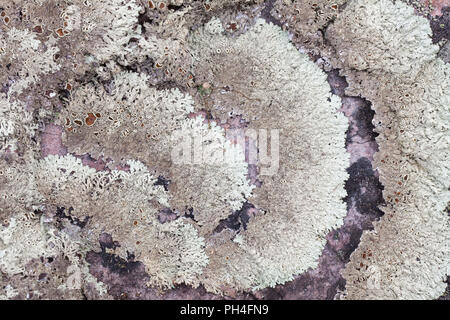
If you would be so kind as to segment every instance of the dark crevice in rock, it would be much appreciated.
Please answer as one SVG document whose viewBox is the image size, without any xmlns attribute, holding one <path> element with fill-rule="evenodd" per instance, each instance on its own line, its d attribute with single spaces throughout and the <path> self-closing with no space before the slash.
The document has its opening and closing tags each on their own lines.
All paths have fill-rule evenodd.
<svg viewBox="0 0 450 320">
<path fill-rule="evenodd" d="M 179 217 L 174 211 L 169 208 L 165 208 L 161 210 L 160 210 L 158 214 L 158 221 L 163 224 L 164 223 L 172 221 L 178 219 Z"/>
<path fill-rule="evenodd" d="M 104 253 L 106 250 L 107 249 L 114 249 L 121 246 L 119 244 L 117 241 L 113 241 L 113 239 L 111 235 L 107 233 L 101 233 L 99 237 L 99 243 L 102 250 Z"/>
<path fill-rule="evenodd" d="M 357 109 L 353 115 L 358 124 L 358 128 L 357 135 L 363 138 L 367 138 L 368 140 L 375 141 L 375 139 L 379 134 L 375 131 L 375 127 L 372 122 L 373 118 L 374 118 L 375 112 L 371 107 L 371 103 L 367 100 L 363 98 L 359 98 L 363 101 L 363 107 Z"/>
<path fill-rule="evenodd" d="M 326 37 L 326 33 L 329 26 L 334 23 L 334 22 L 336 18 L 337 17 L 333 17 L 333 18 L 327 21 L 326 24 L 321 27 L 318 31 L 321 33 L 323 41 L 323 44 L 328 47 L 332 47 L 332 46 L 328 38 Z"/>
<path fill-rule="evenodd" d="M 8 92 L 11 85 L 11 83 L 9 82 L 5 82 L 1 84 L 0 94 L 1 93 L 3 93 L 6 97 L 8 96 Z M 1 69 L 1 65 L 0 67 Z"/>
<path fill-rule="evenodd" d="M 191 219 L 195 222 L 199 222 L 196 220 L 195 221 L 194 212 L 193 208 L 189 208 L 184 214 L 184 217 Z"/>
<path fill-rule="evenodd" d="M 65 101 L 69 99 L 70 97 L 70 91 L 66 89 L 59 89 L 58 92 L 58 97 L 61 101 Z"/>
<path fill-rule="evenodd" d="M 345 184 L 345 188 L 347 192 L 347 196 L 344 200 L 347 204 L 348 209 L 353 205 L 355 205 L 356 209 L 362 214 L 374 216 L 373 218 L 380 218 L 384 213 L 378 208 L 385 203 L 382 192 L 384 188 L 375 173 L 368 158 L 360 158 L 347 169 L 349 177 Z"/>
<path fill-rule="evenodd" d="M 202 299 L 223 298 L 218 296 L 208 293 L 203 286 L 195 288 L 185 285 L 176 285 L 173 289 L 165 291 L 147 286 L 151 276 L 146 272 L 144 264 L 139 261 L 135 261 L 133 255 L 128 253 L 127 259 L 124 259 L 114 254 L 106 252 L 106 248 L 113 249 L 118 245 L 109 234 L 104 233 L 100 236 L 99 241 L 101 248 L 101 252 L 89 251 L 86 256 L 86 260 L 89 264 L 89 271 L 94 277 L 108 286 L 108 293 L 115 299 L 125 300 L 132 299 L 154 300 L 157 299 Z M 252 298 L 247 295 L 243 295 L 244 298 Z"/>
<path fill-rule="evenodd" d="M 118 61 L 116 61 L 117 65 L 120 66 L 123 71 L 125 71 L 133 73 L 137 73 L 139 72 L 137 64 L 125 65 L 122 64 Z"/>
<path fill-rule="evenodd" d="M 430 20 L 430 24 L 432 31 L 432 42 L 435 44 L 443 40 L 449 41 L 450 39 L 450 7 L 445 7 L 441 10 L 442 12 L 442 16 L 436 17 Z"/>
<path fill-rule="evenodd" d="M 95 260 L 95 258 L 100 259 L 102 266 L 106 268 L 110 271 L 117 274 L 122 275 L 132 274 L 134 272 L 140 269 L 143 263 L 137 261 L 131 260 L 126 260 L 116 255 L 108 253 L 104 251 L 100 252 L 94 252 L 92 251 L 87 254 L 86 259 L 87 263 L 93 263 Z"/>
<path fill-rule="evenodd" d="M 327 73 L 327 80 L 330 85 L 331 91 L 334 94 L 342 98 L 342 97 L 346 96 L 345 94 L 345 90 L 348 86 L 348 82 L 347 82 L 345 77 L 340 75 L 339 73 L 339 69 L 334 69 L 328 72 Z"/>
<path fill-rule="evenodd" d="M 266 22 L 271 23 L 278 26 L 282 27 L 284 25 L 270 13 L 272 11 L 274 6 L 275 0 L 269 0 L 265 2 L 265 6 L 260 15 Z"/>
<path fill-rule="evenodd" d="M 161 90 L 177 88 L 180 88 L 178 84 L 175 81 L 171 80 L 165 80 L 167 81 L 162 81 L 157 83 L 155 86 L 156 89 Z"/>
<path fill-rule="evenodd" d="M 344 186 L 348 195 L 343 199 L 347 204 L 347 216 L 340 228 L 332 231 L 326 236 L 327 242 L 320 258 L 318 267 L 297 276 L 296 279 L 283 285 L 278 285 L 273 289 L 265 289 L 261 291 L 265 299 L 334 299 L 338 290 L 341 291 L 345 289 L 345 282 L 340 273 L 350 259 L 351 255 L 359 245 L 362 234 L 365 230 L 373 229 L 373 222 L 384 214 L 378 207 L 385 203 L 382 194 L 383 186 L 379 180 L 377 172 L 373 169 L 370 158 L 377 150 L 375 139 L 377 135 L 372 122 L 375 113 L 371 108 L 370 102 L 359 97 L 351 97 L 344 94 L 348 84 L 345 78 L 339 75 L 339 70 L 335 69 L 327 73 L 332 93 L 341 97 L 345 114 L 350 118 L 346 145 L 354 160 L 348 169 L 349 177 Z M 350 148 L 356 144 L 366 144 L 369 151 L 358 148 Z"/>
<path fill-rule="evenodd" d="M 446 283 L 447 283 L 447 287 L 445 293 L 438 298 L 437 300 L 450 300 L 450 276 L 447 276 Z"/>
<path fill-rule="evenodd" d="M 339 75 L 339 69 L 334 69 L 328 72 L 327 80 L 330 85 L 332 93 L 340 97 L 345 104 L 345 99 L 352 99 L 358 102 L 359 106 L 351 115 L 355 123 L 350 122 L 349 130 L 347 130 L 346 147 L 351 143 L 354 137 L 351 133 L 353 126 L 357 127 L 356 135 L 362 138 L 364 142 L 374 141 L 379 134 L 375 131 L 375 127 L 372 122 L 375 112 L 371 107 L 371 102 L 366 99 L 361 97 L 349 96 L 345 94 L 345 89 L 349 86 L 344 76 Z"/>
<path fill-rule="evenodd" d="M 245 230 L 247 229 L 247 225 L 250 219 L 250 215 L 248 213 L 249 210 L 255 208 L 255 206 L 247 201 L 242 205 L 241 209 L 236 211 L 226 218 L 220 221 L 214 232 L 220 232 L 226 228 L 238 231 L 242 228 Z"/>
<path fill-rule="evenodd" d="M 73 80 L 81 85 L 84 85 L 89 83 L 95 85 L 101 84 L 107 93 L 111 93 L 110 87 L 112 82 L 112 79 L 106 80 L 102 79 L 97 72 L 93 70 L 88 70 L 90 71 L 86 71 L 83 75 L 81 75 Z M 93 63 L 93 69 L 100 67 L 101 67 L 106 70 L 108 69 L 106 63 L 98 64 L 100 63 Z M 62 89 L 68 91 L 70 97 L 70 93 L 68 90 L 64 89 Z M 61 101 L 67 101 L 67 99 L 63 100 Z"/>
<path fill-rule="evenodd" d="M 145 23 L 151 24 L 153 21 L 149 16 L 148 18 L 147 12 L 147 8 L 145 8 L 145 11 L 139 14 L 138 17 L 138 23 L 141 27 L 142 31 L 142 34 L 145 34 L 146 32 Z"/>
<path fill-rule="evenodd" d="M 77 226 L 81 228 L 84 228 L 89 221 L 90 217 L 88 215 L 85 219 L 81 220 L 79 218 L 73 217 L 72 218 L 71 213 L 74 209 L 71 206 L 68 210 L 68 214 L 66 214 L 66 208 L 64 207 L 57 207 L 56 211 L 55 216 L 61 219 L 68 219 L 70 223 Z"/>
<path fill-rule="evenodd" d="M 160 175 L 159 177 L 158 175 L 157 181 L 153 184 L 156 186 L 161 185 L 159 186 L 163 186 L 164 190 L 167 191 L 168 191 L 168 187 L 170 183 L 170 180 L 169 180 L 164 177 Z"/>
<path fill-rule="evenodd" d="M 180 10 L 184 8 L 184 5 L 183 4 L 179 5 L 170 4 L 166 7 L 170 10 L 176 11 Z"/>
</svg>

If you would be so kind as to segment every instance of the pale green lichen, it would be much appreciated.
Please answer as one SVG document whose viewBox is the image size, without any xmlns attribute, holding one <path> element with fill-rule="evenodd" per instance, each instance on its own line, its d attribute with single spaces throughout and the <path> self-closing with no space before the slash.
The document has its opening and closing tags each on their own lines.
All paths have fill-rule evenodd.
<svg viewBox="0 0 450 320">
<path fill-rule="evenodd" d="M 156 179 L 147 170 L 143 164 L 135 161 L 128 161 L 129 171 L 115 170 L 108 172 L 96 170 L 83 165 L 80 160 L 70 156 L 49 156 L 40 162 L 38 188 L 46 199 L 48 205 L 70 208 L 69 214 L 83 221 L 87 221 L 85 238 L 95 247 L 100 233 L 108 233 L 121 244 L 116 253 L 126 259 L 130 253 L 144 263 L 147 271 L 152 277 L 151 284 L 166 287 L 179 283 L 198 285 L 197 275 L 201 273 L 208 260 L 204 250 L 204 241 L 195 228 L 182 218 L 162 225 L 157 219 L 159 210 L 164 209 L 168 204 L 168 199 L 163 187 L 155 185 Z M 93 202 L 100 205 L 92 207 Z"/>
<path fill-rule="evenodd" d="M 32 165 L 27 165 L 19 163 L 8 162 L 0 159 L 0 224 L 8 225 L 10 218 L 14 216 L 24 218 L 33 215 L 34 210 L 42 209 L 43 199 L 36 189 L 34 171 Z M 35 160 L 27 158 L 27 160 L 32 163 Z"/>
<path fill-rule="evenodd" d="M 448 186 L 450 168 L 448 164 L 450 142 L 448 137 L 450 114 L 449 78 L 449 66 L 436 57 L 437 46 L 432 45 L 429 35 L 431 31 L 425 19 L 414 15 L 412 8 L 402 2 L 380 1 L 352 1 L 338 18 L 327 34 L 343 59 L 337 63 L 341 63 L 349 83 L 346 93 L 360 95 L 368 99 L 376 113 L 373 122 L 379 135 L 376 139 L 380 150 L 375 156 L 374 166 L 380 174 L 380 180 L 384 186 L 383 195 L 387 204 L 381 208 L 385 214 L 374 226 L 374 230 L 364 232 L 360 244 L 342 273 L 347 282 L 345 291 L 340 296 L 349 299 L 433 299 L 438 297 L 446 290 L 445 278 L 449 275 L 450 221 L 445 209 L 450 195 Z M 358 72 L 350 72 L 353 67 Z"/>
<path fill-rule="evenodd" d="M 449 108 L 449 83 L 441 80 L 449 77 L 450 70 L 442 61 L 438 60 L 425 67 L 413 85 L 397 85 L 392 90 L 406 96 L 404 100 L 398 99 L 387 108 L 383 108 L 383 99 L 379 100 L 373 99 L 377 115 L 374 120 L 380 135 L 377 139 L 380 149 L 375 158 L 375 164 L 380 174 L 380 179 L 384 186 L 383 194 L 387 202 L 382 220 L 375 224 L 375 230 L 363 234 L 360 245 L 352 255 L 349 263 L 343 273 L 347 281 L 346 297 L 352 299 L 431 299 L 439 297 L 446 289 L 445 279 L 449 272 L 450 243 L 448 235 L 450 231 L 450 219 L 445 211 L 450 195 L 448 182 L 450 169 L 448 162 L 450 142 L 448 138 Z"/>
<path fill-rule="evenodd" d="M 302 1 L 290 0 L 275 0 L 272 15 L 283 23 L 283 26 L 292 33 L 292 40 L 294 44 L 302 49 L 306 49 L 317 55 L 321 53 L 322 50 L 326 50 L 326 46 L 323 35 L 323 31 L 338 15 L 341 8 L 344 7 L 348 0 L 337 0 L 333 1 L 325 0 L 306 0 Z"/>
<path fill-rule="evenodd" d="M 41 76 L 45 74 L 53 73 L 59 70 L 59 65 L 53 60 L 53 56 L 60 50 L 55 46 L 54 39 L 50 39 L 44 43 L 37 39 L 36 35 L 28 30 L 20 30 L 13 27 L 6 32 L 1 33 L 5 35 L 0 38 L 0 64 L 6 66 L 8 65 L 14 68 L 7 71 L 0 76 L 0 81 L 5 84 L 8 83 L 8 76 L 15 78 L 10 88 L 10 95 L 18 95 L 31 84 L 38 83 Z"/>
<path fill-rule="evenodd" d="M 36 145 L 32 139 L 35 135 L 38 127 L 34 120 L 31 112 L 27 111 L 25 105 L 20 102 L 11 100 L 0 96 L 0 156 L 4 157 L 7 154 L 11 155 L 17 153 L 22 154 L 32 149 L 36 149 Z"/>
<path fill-rule="evenodd" d="M 67 24 L 64 29 L 68 32 L 68 36 L 75 37 L 79 37 L 81 41 L 78 45 L 89 49 L 91 56 L 99 62 L 106 61 L 112 58 L 124 59 L 126 55 L 133 50 L 129 47 L 130 38 L 140 38 L 141 34 L 140 28 L 137 24 L 139 12 L 143 9 L 135 0 L 107 0 L 102 2 L 87 0 L 71 0 L 62 13 L 62 17 Z"/>
<path fill-rule="evenodd" d="M 18 218 L 11 218 L 7 227 L 0 227 L 0 270 L 8 274 L 16 274 L 25 271 L 25 265 L 34 258 L 38 258 L 42 255 L 52 256 L 57 253 L 56 248 L 51 248 L 47 243 L 45 232 L 41 226 L 38 219 L 29 219 L 22 217 Z"/>
<path fill-rule="evenodd" d="M 388 74 L 393 77 L 414 80 L 423 65 L 433 60 L 438 50 L 438 46 L 432 44 L 430 37 L 431 31 L 428 23 L 425 18 L 415 15 L 413 8 L 399 1 L 394 2 L 390 0 L 371 0 L 367 1 L 350 1 L 344 10 L 326 32 L 326 38 L 336 50 L 337 62 L 342 64 L 345 70 L 367 71 L 375 75 Z"/>
<path fill-rule="evenodd" d="M 57 230 L 52 226 L 46 222 L 44 216 L 38 218 L 31 214 L 27 216 L 16 215 L 10 219 L 7 226 L 0 227 L 0 271 L 12 278 L 19 274 L 32 278 L 37 277 L 45 273 L 36 273 L 37 270 L 42 268 L 40 265 L 33 267 L 34 261 L 45 258 L 54 257 L 62 257 L 68 260 L 76 269 L 78 273 L 75 276 L 75 283 L 71 283 L 71 275 L 68 268 L 66 275 L 62 269 L 63 275 L 50 277 L 53 284 L 61 283 L 58 287 L 53 287 L 49 290 L 58 290 L 59 294 L 76 289 L 80 290 L 84 287 L 91 286 L 97 291 L 99 297 L 107 295 L 105 284 L 97 281 L 89 272 L 88 264 L 85 260 L 85 254 L 91 248 L 81 241 L 73 239 L 63 232 Z M 29 295 L 29 292 L 24 292 L 18 289 L 6 288 L 5 298 L 11 298 L 23 294 Z M 36 290 L 32 293 L 38 298 L 44 294 Z M 46 272 L 45 276 L 50 276 Z"/>
<path fill-rule="evenodd" d="M 204 238 L 199 235 L 195 227 L 182 218 L 162 224 L 158 221 L 154 220 L 151 224 L 152 228 L 144 227 L 138 228 L 135 238 L 137 241 L 141 241 L 138 245 L 143 248 L 137 251 L 138 253 L 137 258 L 145 264 L 146 270 L 151 277 L 148 284 L 161 287 L 172 287 L 178 284 L 186 284 L 196 287 L 199 285 L 199 277 L 202 273 L 204 268 L 208 265 L 209 259 L 204 249 L 205 245 Z"/>
<path fill-rule="evenodd" d="M 242 116 L 253 129 L 280 129 L 280 167 L 273 176 L 261 177 L 262 187 L 254 189 L 254 194 L 249 200 L 260 210 L 266 212 L 251 219 L 237 242 L 229 242 L 235 236 L 225 233 L 217 238 L 209 238 L 210 264 L 204 273 L 202 281 L 209 291 L 220 292 L 230 287 L 238 290 L 263 288 L 292 280 L 295 275 L 317 265 L 317 260 L 325 244 L 325 235 L 331 229 L 339 226 L 345 214 L 345 207 L 341 200 L 345 195 L 343 182 L 347 175 L 344 169 L 347 165 L 348 158 L 344 148 L 344 134 L 347 127 L 345 117 L 337 112 L 339 98 L 331 94 L 325 75 L 306 56 L 299 53 L 289 42 L 287 35 L 278 28 L 259 19 L 253 28 L 237 38 L 226 37 L 218 20 L 212 20 L 205 27 L 192 35 L 190 43 L 194 58 L 193 71 L 200 83 L 206 82 L 211 85 L 212 92 L 204 102 L 215 118 L 225 119 L 232 115 Z M 311 123 L 321 124 L 311 127 Z"/>
<path fill-rule="evenodd" d="M 181 129 L 173 135 L 174 142 L 188 138 L 189 144 L 194 146 L 193 157 L 189 156 L 186 162 L 181 161 L 172 165 L 169 176 L 170 180 L 169 189 L 172 195 L 171 206 L 182 212 L 193 209 L 194 218 L 201 227 L 201 234 L 207 234 L 213 231 L 218 225 L 219 221 L 226 218 L 234 211 L 239 210 L 245 201 L 251 194 L 253 187 L 249 185 L 247 178 L 248 165 L 245 161 L 244 151 L 240 145 L 233 144 L 226 138 L 224 129 L 213 123 L 206 124 L 201 116 L 194 119 L 189 119 L 184 122 Z"/>
<path fill-rule="evenodd" d="M 90 153 L 95 159 L 101 156 L 119 162 L 123 159 L 131 158 L 142 161 L 151 167 L 156 167 L 163 173 L 170 164 L 170 140 L 171 132 L 181 128 L 181 122 L 185 120 L 189 113 L 194 111 L 192 98 L 176 89 L 166 90 L 159 90 L 147 86 L 148 77 L 142 74 L 132 73 L 120 73 L 114 78 L 110 94 L 99 84 L 88 84 L 76 91 L 72 96 L 67 109 L 62 111 L 58 122 L 66 128 L 63 138 L 64 143 L 69 147 L 69 151 L 78 154 Z"/>
</svg>

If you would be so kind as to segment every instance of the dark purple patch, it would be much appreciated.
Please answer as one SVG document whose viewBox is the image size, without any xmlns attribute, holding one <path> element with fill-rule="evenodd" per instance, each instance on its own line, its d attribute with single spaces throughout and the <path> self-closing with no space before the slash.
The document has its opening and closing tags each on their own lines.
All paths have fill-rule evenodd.
<svg viewBox="0 0 450 320">
<path fill-rule="evenodd" d="M 384 204 L 384 201 L 382 193 L 383 187 L 377 176 L 372 168 L 371 162 L 366 158 L 360 158 L 347 169 L 349 176 L 348 180 L 346 181 L 345 188 L 347 192 L 347 196 L 345 199 L 349 208 L 354 204 L 359 213 L 371 215 L 375 218 L 382 217 L 383 213 L 377 206 Z"/>
<path fill-rule="evenodd" d="M 229 216 L 227 218 L 220 221 L 219 224 L 215 230 L 215 232 L 219 232 L 226 228 L 236 230 L 240 230 L 242 227 L 245 231 L 247 229 L 247 225 L 250 219 L 250 215 L 248 213 L 249 210 L 255 208 L 254 205 L 246 201 L 242 206 L 241 209 L 234 212 Z"/>
<path fill-rule="evenodd" d="M 73 207 L 68 208 L 68 212 L 66 215 L 66 208 L 64 207 L 57 207 L 57 209 L 55 215 L 58 219 L 65 219 L 69 220 L 70 223 L 77 226 L 81 228 L 84 228 L 88 222 L 90 218 L 89 216 L 84 218 L 83 220 L 71 216 L 71 212 L 73 211 Z"/>
<path fill-rule="evenodd" d="M 450 39 L 450 7 L 445 7 L 441 10 L 443 15 L 435 17 L 434 18 L 430 20 L 430 24 L 432 31 L 432 39 L 433 43 L 437 43 L 443 40 L 449 41 Z"/>
</svg>

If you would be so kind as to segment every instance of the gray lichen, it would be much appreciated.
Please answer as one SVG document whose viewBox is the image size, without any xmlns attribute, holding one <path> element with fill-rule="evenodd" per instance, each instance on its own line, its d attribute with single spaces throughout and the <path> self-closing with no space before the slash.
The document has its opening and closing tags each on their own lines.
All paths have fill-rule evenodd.
<svg viewBox="0 0 450 320">
<path fill-rule="evenodd" d="M 329 1 L 253 0 L 200 1 L 188 0 L 64 0 L 12 0 L 0 5 L 0 299 L 83 299 L 110 299 L 118 296 L 109 276 L 100 276 L 93 256 L 141 266 L 140 285 L 145 290 L 171 290 L 183 284 L 232 297 L 247 291 L 261 297 L 261 289 L 282 285 L 310 272 L 320 273 L 334 243 L 350 236 L 351 248 L 336 251 L 337 264 L 328 266 L 342 282 L 337 298 L 358 299 L 434 299 L 445 291 L 450 255 L 448 204 L 449 200 L 449 68 L 444 60 L 447 45 L 441 34 L 438 41 L 427 19 L 441 11 L 414 1 L 370 0 Z M 354 205 L 356 195 L 344 189 L 359 176 L 352 175 L 353 165 L 363 151 L 357 148 L 345 148 L 355 130 L 346 118 L 345 102 L 358 98 L 375 111 L 373 122 L 354 142 L 379 151 L 364 164 L 377 184 L 365 186 L 380 197 L 372 207 Z M 366 225 L 350 235 L 345 233 L 356 212 L 372 215 L 378 203 L 384 215 L 369 231 Z M 344 76 L 344 88 L 329 87 L 325 70 Z M 336 294 L 333 288 L 326 297 Z"/>
</svg>

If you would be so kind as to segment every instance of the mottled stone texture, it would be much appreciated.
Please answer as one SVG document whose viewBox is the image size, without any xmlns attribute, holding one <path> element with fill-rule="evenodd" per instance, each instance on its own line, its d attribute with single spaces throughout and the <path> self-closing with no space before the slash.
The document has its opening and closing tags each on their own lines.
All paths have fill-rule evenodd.
<svg viewBox="0 0 450 320">
<path fill-rule="evenodd" d="M 209 293 L 201 286 L 194 288 L 184 285 L 176 285 L 173 289 L 165 290 L 148 287 L 150 276 L 146 271 L 144 264 L 131 254 L 125 259 L 110 252 L 121 245 L 111 235 L 104 233 L 99 236 L 99 250 L 93 249 L 86 254 L 90 274 L 107 286 L 110 297 L 114 299 L 334 299 L 338 291 L 344 290 L 346 283 L 340 273 L 359 244 L 363 231 L 373 229 L 373 222 L 378 220 L 384 213 L 380 210 L 385 203 L 383 196 L 383 186 L 380 182 L 377 171 L 372 165 L 378 146 L 375 140 L 376 136 L 372 122 L 375 113 L 371 107 L 371 102 L 363 98 L 345 95 L 345 89 L 348 85 L 345 77 L 340 76 L 339 69 L 333 69 L 321 58 L 320 50 L 328 53 L 326 40 L 323 47 L 314 53 L 308 52 L 313 60 L 327 72 L 331 92 L 341 98 L 342 104 L 340 110 L 348 119 L 348 127 L 346 140 L 346 148 L 351 157 L 347 170 L 349 177 L 345 184 L 347 196 L 343 201 L 347 204 L 347 215 L 342 226 L 336 230 L 330 231 L 326 237 L 327 242 L 320 258 L 318 267 L 299 275 L 293 280 L 283 285 L 251 292 L 231 292 L 227 295 L 222 296 Z M 39 271 L 34 278 L 25 280 L 19 276 L 9 277 L 0 273 L 0 283 L 13 283 L 33 290 L 47 291 L 45 297 L 56 298 L 59 293 L 50 287 L 56 277 L 52 273 L 64 273 L 68 263 L 64 259 L 44 258 L 31 262 L 28 267 Z M 450 36 L 450 9 L 448 1 L 427 1 L 418 2 L 432 6 L 433 10 L 419 13 L 427 16 L 430 22 L 433 43 L 438 43 L 441 48 L 440 56 L 446 61 L 450 61 L 450 51 L 448 43 Z M 68 151 L 62 140 L 63 128 L 55 124 L 45 123 L 41 128 L 37 139 L 40 145 L 41 156 L 56 155 L 66 155 Z M 162 69 L 157 69 L 152 58 L 148 58 L 141 62 L 120 67 L 125 71 L 140 71 L 150 76 L 152 84 L 159 89 L 173 88 L 177 83 L 165 75 Z M 251 16 L 251 12 L 260 12 L 260 17 L 280 27 L 284 24 L 272 14 L 276 0 L 269 0 L 250 8 L 237 6 L 223 14 L 230 23 L 241 14 Z M 242 207 L 227 218 L 222 220 L 214 231 L 218 233 L 225 229 L 237 231 L 246 229 L 249 221 L 255 213 L 255 206 L 249 202 L 245 202 Z M 54 88 L 57 92 L 57 102 L 41 96 L 29 100 L 36 101 L 45 100 L 48 108 L 62 109 L 62 101 L 70 97 L 71 93 L 60 79 L 65 77 L 59 72 L 55 78 L 44 85 Z M 68 223 L 82 229 L 89 218 L 82 220 L 71 217 L 71 208 L 57 207 L 55 215 L 57 226 L 62 227 Z M 88 154 L 77 155 L 85 165 L 100 171 L 108 170 L 109 159 L 94 159 Z M 89 82 L 101 82 L 108 91 L 108 82 L 88 72 L 84 72 L 74 79 L 73 86 Z M 88 291 L 78 292 L 62 297 L 69 299 L 97 299 L 95 293 Z M 158 219 L 162 224 L 178 218 L 173 211 L 166 209 L 159 212 Z M 161 185 L 167 191 L 171 181 L 160 175 L 155 185 Z M 139 24 L 145 29 L 146 24 L 151 24 L 152 20 L 143 13 L 139 16 Z M 249 176 L 254 184 L 258 184 L 256 168 L 249 168 Z M 448 277 L 446 293 L 438 299 L 450 300 L 450 281 Z M 11 82 L 0 83 L 0 93 L 7 93 Z M 236 124 L 236 118 L 233 123 L 227 123 L 222 126 L 236 127 L 245 126 L 245 124 Z M 34 299 L 33 295 L 27 296 L 22 294 L 16 299 Z M 182 6 L 171 6 L 171 9 L 182 10 Z M 245 22 L 251 24 L 250 18 Z"/>
<path fill-rule="evenodd" d="M 378 150 L 371 121 L 374 114 L 368 102 L 361 98 L 344 96 L 344 90 L 347 85 L 345 79 L 339 76 L 337 70 L 333 70 L 328 73 L 328 80 L 333 92 L 341 97 L 343 102 L 341 110 L 349 119 L 346 148 L 351 155 L 351 164 L 347 171 L 350 176 L 345 185 L 348 195 L 345 200 L 349 211 L 342 227 L 328 234 L 326 246 L 319 260 L 319 266 L 315 269 L 300 275 L 294 280 L 285 284 L 251 293 L 239 293 L 223 297 L 208 293 L 201 287 L 195 289 L 185 286 L 178 286 L 172 290 L 164 291 L 148 288 L 145 284 L 150 276 L 145 271 L 143 265 L 131 256 L 127 261 L 106 252 L 108 248 L 112 248 L 116 245 L 110 235 L 103 235 L 100 240 L 103 250 L 99 252 L 90 252 L 87 257 L 92 274 L 110 287 L 109 293 L 116 299 L 219 299 L 223 298 L 256 299 L 333 299 L 338 289 L 342 290 L 346 284 L 339 272 L 345 265 L 354 249 L 358 246 L 360 237 L 363 230 L 372 229 L 372 222 L 380 217 L 382 213 L 378 207 L 383 204 L 382 191 L 383 187 L 379 181 L 377 172 L 373 170 L 371 164 L 372 156 Z M 241 210 L 236 212 L 220 224 L 218 228 L 229 228 L 234 229 L 244 228 L 249 218 L 248 212 L 254 208 L 252 204 L 246 203 Z"/>
</svg>

